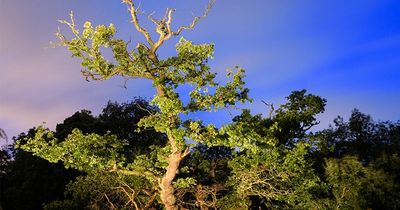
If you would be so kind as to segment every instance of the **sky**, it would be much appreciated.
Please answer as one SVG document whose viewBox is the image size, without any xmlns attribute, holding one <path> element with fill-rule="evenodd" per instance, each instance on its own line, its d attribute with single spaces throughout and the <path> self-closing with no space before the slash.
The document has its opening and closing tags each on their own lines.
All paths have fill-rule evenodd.
<svg viewBox="0 0 400 210">
<path fill-rule="evenodd" d="M 246 84 L 254 101 L 239 108 L 250 108 L 254 114 L 260 113 L 266 116 L 269 110 L 260 100 L 278 105 L 284 103 L 286 97 L 291 91 L 305 89 L 309 92 L 327 99 L 326 111 L 317 117 L 321 124 L 316 128 L 326 128 L 337 115 L 348 117 L 354 108 L 371 115 L 375 120 L 400 121 L 400 0 L 326 0 L 322 1 L 312 0 L 218 0 L 207 18 L 202 20 L 193 31 L 186 31 L 181 35 L 195 43 L 216 43 L 215 59 L 210 62 L 214 70 L 222 75 L 227 68 L 238 65 L 246 69 Z M 86 82 L 80 73 L 81 68 L 78 59 L 72 58 L 65 48 L 50 48 L 50 41 L 57 41 L 54 35 L 60 25 L 58 19 L 69 19 L 69 12 L 74 11 L 77 24 L 82 25 L 86 20 L 91 21 L 94 25 L 114 23 L 117 28 L 117 36 L 136 43 L 144 40 L 130 23 L 127 8 L 118 0 L 0 0 L 0 126 L 11 137 L 45 122 L 48 127 L 54 129 L 56 124 L 82 109 L 92 110 L 94 114 L 98 114 L 108 101 L 125 102 L 139 96 L 150 98 L 155 94 L 150 82 L 145 80 L 129 80 L 125 89 L 123 79 L 117 78 L 102 82 Z M 150 31 L 154 31 L 146 16 L 154 12 L 155 17 L 161 17 L 168 6 L 176 9 L 173 27 L 189 23 L 194 15 L 200 15 L 208 0 L 141 0 L 140 4 L 144 14 L 139 17 L 144 25 Z M 228 122 L 232 116 L 231 112 L 223 111 L 222 113 L 200 114 L 198 117 L 219 123 Z M 174 55 L 174 47 L 178 39 L 176 38 L 168 41 L 158 53 L 162 58 Z M 68 34 L 67 28 L 61 26 L 61 30 Z"/>
</svg>

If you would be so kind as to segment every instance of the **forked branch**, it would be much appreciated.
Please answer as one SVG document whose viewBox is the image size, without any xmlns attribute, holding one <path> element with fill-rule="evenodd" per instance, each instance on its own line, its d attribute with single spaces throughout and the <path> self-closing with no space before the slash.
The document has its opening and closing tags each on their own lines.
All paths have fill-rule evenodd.
<svg viewBox="0 0 400 210">
<path fill-rule="evenodd" d="M 124 2 L 127 6 L 128 4 L 128 9 L 131 15 L 131 20 L 135 27 L 138 32 L 142 33 L 145 37 L 150 46 L 154 45 L 154 43 L 148 31 L 142 27 L 141 26 L 139 23 L 137 16 L 138 10 L 135 6 L 133 0 L 123 0 L 123 4 Z"/>
<path fill-rule="evenodd" d="M 138 8 L 135 7 L 133 0 L 122 0 L 127 6 L 132 18 L 132 22 L 137 30 L 139 32 L 144 35 L 149 45 L 148 49 L 150 50 L 150 55 L 155 58 L 156 52 L 159 47 L 167 40 L 174 36 L 178 36 L 185 30 L 193 29 L 199 21 L 201 19 L 206 17 L 214 4 L 215 4 L 216 0 L 210 0 L 202 16 L 196 16 L 189 25 L 179 27 L 175 32 L 171 28 L 171 24 L 173 19 L 172 15 L 175 9 L 168 8 L 165 13 L 163 19 L 159 20 L 155 19 L 151 13 L 148 17 L 150 21 L 154 23 L 156 27 L 156 32 L 160 35 L 155 43 L 146 29 L 141 26 L 138 20 L 137 16 L 138 12 Z"/>
</svg>

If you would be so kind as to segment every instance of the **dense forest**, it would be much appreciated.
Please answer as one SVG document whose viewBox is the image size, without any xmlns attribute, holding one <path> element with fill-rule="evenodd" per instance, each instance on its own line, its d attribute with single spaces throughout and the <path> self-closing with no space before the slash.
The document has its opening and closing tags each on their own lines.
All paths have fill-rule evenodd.
<svg viewBox="0 0 400 210">
<path fill-rule="evenodd" d="M 175 182 L 176 188 L 177 205 L 183 209 L 398 209 L 400 205 L 400 160 L 398 156 L 400 149 L 400 123 L 388 122 L 376 122 L 368 115 L 354 109 L 350 118 L 346 120 L 340 117 L 335 119 L 333 125 L 326 129 L 316 132 L 307 131 L 317 124 L 315 116 L 324 111 L 325 100 L 304 91 L 293 91 L 287 98 L 287 102 L 272 112 L 269 117 L 264 118 L 260 115 L 251 115 L 248 109 L 233 119 L 233 124 L 241 125 L 246 133 L 251 134 L 253 143 L 258 146 L 253 149 L 243 149 L 238 147 L 195 145 L 182 162 L 177 177 L 184 180 L 191 178 L 189 183 Z M 1 150 L 1 203 L 3 209 L 116 209 L 163 209 L 162 204 L 158 198 L 157 187 L 143 177 L 107 171 L 100 167 L 95 167 L 88 170 L 79 170 L 75 167 L 64 167 L 61 161 L 53 163 L 15 147 L 15 143 Z M 75 147 L 82 148 L 80 156 L 109 157 L 114 150 L 118 156 L 124 156 L 127 162 L 143 161 L 142 164 L 156 172 L 163 169 L 156 153 L 149 148 L 164 146 L 167 141 L 166 135 L 151 129 L 139 133 L 135 131 L 141 118 L 159 110 L 144 100 L 139 98 L 123 104 L 109 102 L 98 116 L 94 116 L 87 109 L 77 112 L 57 125 L 54 135 L 62 142 L 67 142 L 77 132 L 93 135 L 109 135 L 125 141 L 121 148 L 115 148 L 111 142 L 94 142 L 76 143 Z M 26 144 L 26 140 L 38 133 L 34 128 L 12 139 L 21 145 Z"/>
<path fill-rule="evenodd" d="M 227 70 L 225 79 L 220 79 L 210 65 L 209 60 L 213 59 L 215 44 L 197 44 L 182 37 L 183 32 L 194 28 L 200 20 L 206 17 L 216 1 L 210 0 L 202 15 L 194 17 L 188 25 L 173 27 L 174 9 L 168 8 L 161 19 L 148 15 L 149 22 L 154 24 L 154 31 L 149 31 L 139 22 L 140 8 L 133 0 L 122 0 L 128 9 L 132 25 L 145 41 L 137 43 L 116 38 L 116 28 L 113 24 L 93 26 L 91 22 L 85 22 L 82 28 L 76 24 L 72 12 L 69 20 L 59 21 L 71 32 L 67 36 L 59 30 L 56 35 L 59 39 L 57 46 L 66 47 L 72 55 L 80 61 L 82 68 L 81 73 L 87 81 L 103 81 L 118 76 L 127 80 L 140 78 L 150 81 L 155 94 L 153 98 L 146 100 L 140 98 L 124 103 L 109 102 L 97 117 L 87 110 L 81 110 L 59 123 L 53 131 L 43 125 L 32 128 L 12 139 L 13 143 L 0 151 L 1 210 L 19 209 L 168 209 L 343 209 L 400 209 L 400 161 L 399 157 L 400 141 L 400 122 L 375 122 L 368 114 L 353 110 L 349 119 L 337 118 L 329 128 L 315 132 L 314 126 L 318 124 L 317 115 L 324 112 L 327 100 L 304 90 L 292 91 L 280 107 L 265 107 L 270 110 L 269 116 L 255 115 L 246 109 L 223 125 L 216 125 L 198 117 L 198 113 L 237 109 L 238 104 L 252 102 L 245 81 L 245 70 L 238 66 Z M 165 42 L 177 40 L 175 54 L 169 57 L 159 56 L 159 50 Z M 7 138 L 1 129 L 0 138 Z"/>
</svg>

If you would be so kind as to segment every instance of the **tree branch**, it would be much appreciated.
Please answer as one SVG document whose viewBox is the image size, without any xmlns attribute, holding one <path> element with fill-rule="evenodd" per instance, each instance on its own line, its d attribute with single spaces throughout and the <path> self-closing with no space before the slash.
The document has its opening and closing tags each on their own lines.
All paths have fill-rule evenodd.
<svg viewBox="0 0 400 210">
<path fill-rule="evenodd" d="M 180 156 L 183 158 L 189 154 L 190 153 L 190 149 L 188 146 L 184 151 L 182 155 Z"/>
<path fill-rule="evenodd" d="M 131 15 L 132 21 L 137 31 L 143 34 L 149 44 L 150 55 L 153 61 L 156 61 L 156 52 L 161 45 L 167 40 L 174 36 L 179 36 L 183 30 L 193 29 L 200 19 L 205 18 L 208 14 L 214 4 L 215 4 L 216 0 L 210 0 L 207 6 L 203 15 L 194 17 L 193 21 L 188 25 L 179 27 L 177 31 L 173 32 L 171 28 L 172 18 L 172 14 L 175 10 L 168 7 L 162 20 L 156 20 L 153 16 L 153 12 L 148 16 L 149 20 L 156 25 L 156 31 L 159 35 L 157 42 L 153 41 L 148 31 L 142 27 L 140 25 L 137 17 L 137 13 L 138 9 L 134 6 L 133 0 L 122 0 L 127 5 Z"/>
<path fill-rule="evenodd" d="M 104 195 L 107 201 L 110 205 L 111 209 L 116 209 L 116 208 L 109 198 L 108 197 L 106 193 L 104 193 Z"/>
<path fill-rule="evenodd" d="M 150 50 L 151 53 L 155 54 L 157 50 L 166 40 L 170 39 L 173 34 L 171 29 L 172 15 L 172 13 L 176 10 L 168 8 L 167 9 L 163 19 L 158 21 L 153 18 L 151 14 L 149 17 L 149 18 L 156 26 L 156 31 L 159 35 L 159 37 L 156 43 L 153 44 Z"/>
<path fill-rule="evenodd" d="M 274 115 L 275 108 L 274 107 L 273 103 L 268 103 L 263 100 L 260 101 L 266 105 L 266 106 L 270 107 L 269 118 L 269 119 L 273 119 Z"/>
<path fill-rule="evenodd" d="M 149 200 L 143 208 L 143 210 L 146 210 L 150 208 L 153 204 L 157 197 L 158 193 L 156 192 L 154 192 L 152 196 L 151 196 Z"/>
<path fill-rule="evenodd" d="M 133 0 L 123 0 L 123 4 L 124 2 L 128 7 L 128 11 L 130 12 L 131 16 L 131 21 L 134 25 L 137 31 L 143 34 L 150 46 L 153 46 L 154 44 L 154 43 L 148 31 L 142 27 L 140 25 L 137 16 L 138 9 L 136 8 L 135 7 L 135 3 L 134 5 Z"/>
<path fill-rule="evenodd" d="M 191 24 L 187 25 L 188 26 L 183 26 L 179 27 L 177 31 L 172 33 L 175 36 L 179 36 L 182 31 L 185 30 L 193 29 L 200 19 L 204 18 L 206 17 L 213 6 L 215 4 L 216 0 L 210 0 L 202 16 L 197 16 L 192 20 Z"/>
</svg>

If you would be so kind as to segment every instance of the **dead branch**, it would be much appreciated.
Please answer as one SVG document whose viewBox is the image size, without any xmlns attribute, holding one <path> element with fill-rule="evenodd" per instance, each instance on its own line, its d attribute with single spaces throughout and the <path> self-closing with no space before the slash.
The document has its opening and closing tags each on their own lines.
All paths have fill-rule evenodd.
<svg viewBox="0 0 400 210">
<path fill-rule="evenodd" d="M 152 60 L 156 62 L 156 52 L 161 45 L 167 40 L 174 36 L 179 36 L 184 30 L 193 29 L 200 20 L 206 17 L 213 6 L 217 0 L 210 0 L 206 7 L 206 8 L 202 16 L 196 16 L 189 25 L 179 27 L 175 32 L 171 28 L 171 24 L 173 19 L 172 15 L 175 9 L 167 8 L 164 17 L 160 20 L 158 20 L 153 17 L 153 12 L 148 17 L 149 20 L 154 23 L 156 27 L 156 32 L 160 35 L 155 43 L 146 29 L 141 26 L 138 20 L 137 15 L 139 9 L 135 7 L 133 0 L 122 0 L 128 7 L 128 9 L 131 15 L 131 21 L 134 25 L 137 31 L 144 35 L 149 45 L 148 47 L 146 46 L 147 50 L 149 50 Z"/>
<path fill-rule="evenodd" d="M 266 105 L 266 106 L 270 107 L 269 118 L 269 119 L 273 119 L 274 115 L 275 108 L 274 107 L 273 103 L 268 103 L 263 100 L 260 101 Z"/>
<path fill-rule="evenodd" d="M 128 203 L 132 203 L 134 206 L 136 210 L 139 210 L 140 209 L 135 200 L 135 198 L 137 194 L 133 189 L 126 184 L 125 183 L 125 187 L 121 187 L 123 186 L 116 187 L 116 189 L 121 191 L 128 199 L 128 200 L 125 205 L 130 204 Z M 129 190 L 133 191 L 130 194 L 128 191 L 127 192 L 125 188 L 126 186 Z"/>
<path fill-rule="evenodd" d="M 155 23 L 156 27 L 156 31 L 159 35 L 158 41 L 153 45 L 152 44 L 151 50 L 150 48 L 151 53 L 155 53 L 160 46 L 173 35 L 172 31 L 171 30 L 172 14 L 175 10 L 174 9 L 170 9 L 168 8 L 163 19 L 159 21 L 155 20 L 152 18 L 151 18 L 153 23 Z"/>
<path fill-rule="evenodd" d="M 139 12 L 138 8 L 136 8 L 134 3 L 133 0 L 123 0 L 122 2 L 126 4 L 128 7 L 128 11 L 130 12 L 131 16 L 131 21 L 134 25 L 137 31 L 143 34 L 145 37 L 150 46 L 153 46 L 154 44 L 154 43 L 148 31 L 142 27 L 141 26 L 139 23 L 137 16 L 138 10 Z"/>
<path fill-rule="evenodd" d="M 184 151 L 182 155 L 181 154 L 181 158 L 183 158 L 189 154 L 190 153 L 190 149 L 188 146 Z"/>
<path fill-rule="evenodd" d="M 176 36 L 180 35 L 180 33 L 184 30 L 193 29 L 200 19 L 202 19 L 206 17 L 213 6 L 215 4 L 216 0 L 210 0 L 202 16 L 198 16 L 194 17 L 194 18 L 190 25 L 184 26 L 179 27 L 177 31 L 172 33 L 174 34 L 172 35 Z"/>
<path fill-rule="evenodd" d="M 106 193 L 104 193 L 104 195 L 107 201 L 110 205 L 110 209 L 116 209 L 114 205 L 108 197 Z"/>
<path fill-rule="evenodd" d="M 156 199 L 158 194 L 157 192 L 154 192 L 152 196 L 151 196 L 149 200 L 143 208 L 143 210 L 147 210 L 148 209 L 152 206 Z"/>
</svg>

